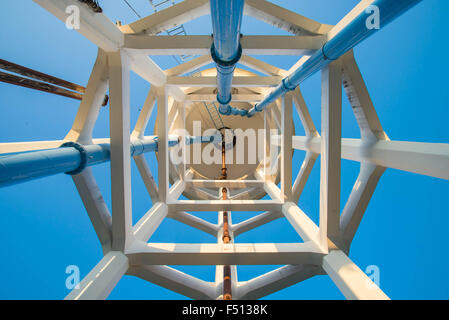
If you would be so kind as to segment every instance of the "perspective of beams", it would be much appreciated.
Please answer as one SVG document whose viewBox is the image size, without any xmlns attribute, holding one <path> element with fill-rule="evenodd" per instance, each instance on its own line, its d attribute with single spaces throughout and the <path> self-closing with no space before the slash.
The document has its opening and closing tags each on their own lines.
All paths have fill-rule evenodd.
<svg viewBox="0 0 449 320">
<path fill-rule="evenodd" d="M 153 14 L 126 25 L 112 23 L 106 15 L 77 0 L 32 0 L 64 23 L 67 18 L 66 7 L 78 7 L 81 21 L 78 31 L 99 48 L 91 74 L 72 126 L 63 140 L 13 143 L 0 143 L 0 188 L 63 172 L 71 176 L 96 233 L 104 254 L 98 264 L 65 299 L 106 299 L 123 275 L 134 276 L 194 299 L 258 299 L 315 276 L 328 275 L 347 299 L 389 299 L 380 288 L 365 285 L 372 280 L 349 259 L 350 247 L 371 198 L 386 169 L 391 168 L 449 180 L 449 144 L 391 141 L 382 126 L 352 49 L 377 30 L 366 29 L 367 7 L 380 7 L 382 27 L 410 9 L 421 0 L 363 0 L 334 26 L 318 22 L 264 0 L 185 0 L 162 9 L 156 0 L 150 2 L 155 10 Z M 298 243 L 241 243 L 236 241 L 240 235 L 278 219 L 286 219 L 303 241 Z M 153 243 L 151 238 L 166 217 L 213 236 L 217 243 Z M 238 129 L 264 129 L 256 153 L 262 156 L 255 163 L 231 164 L 227 162 L 239 155 L 228 153 L 239 146 Z M 320 165 L 319 223 L 315 224 L 297 204 L 315 164 Z M 134 160 L 153 205 L 136 224 L 132 224 L 131 164 Z M 306 78 L 317 72 L 321 73 L 321 129 L 315 126 L 299 86 Z M 150 89 L 133 129 L 130 122 L 130 71 L 150 83 Z M 360 172 L 347 202 L 340 204 L 341 158 L 360 162 Z M 109 211 L 90 167 L 110 160 L 112 204 Z M 342 138 L 342 88 L 348 97 L 360 130 L 360 139 Z M 247 15 L 288 32 L 288 36 L 262 35 L 246 35 L 241 22 Z M 93 139 L 93 130 L 109 88 L 110 138 Z M 203 281 L 167 265 L 215 265 L 215 281 Z M 238 281 L 238 265 L 285 265 L 280 268 L 246 281 Z M 204 35 L 187 35 L 182 25 L 203 16 L 210 16 L 213 28 Z M 283 70 L 254 56 L 280 55 L 303 56 L 290 70 Z M 206 150 L 216 150 L 220 161 L 214 165 L 189 161 Z M 181 56 L 178 66 L 163 70 L 152 56 Z M 292 150 L 305 151 L 306 156 L 297 176 L 292 176 Z M 254 217 L 238 223 L 232 223 L 232 212 L 259 212 Z M 157 151 L 157 182 L 144 154 Z M 195 133 L 188 130 L 199 118 L 207 129 L 215 129 L 215 133 Z M 218 224 L 196 217 L 194 212 L 212 212 L 217 214 Z M 296 111 L 306 136 L 295 136 L 293 117 Z M 157 112 L 154 136 L 145 135 L 153 111 Z M 173 151 L 183 151 L 197 149 L 177 162 L 173 160 Z M 225 138 L 231 128 L 236 140 L 228 144 Z"/>
</svg>

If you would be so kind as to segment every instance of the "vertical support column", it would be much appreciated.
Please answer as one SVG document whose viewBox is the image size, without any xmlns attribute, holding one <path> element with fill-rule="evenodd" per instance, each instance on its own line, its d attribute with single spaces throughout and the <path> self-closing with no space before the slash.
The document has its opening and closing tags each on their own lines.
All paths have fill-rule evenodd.
<svg viewBox="0 0 449 320">
<path fill-rule="evenodd" d="M 129 104 L 130 88 L 130 73 L 128 57 L 121 52 L 108 53 L 110 85 L 110 138 L 111 160 L 111 187 L 112 209 L 112 228 L 113 242 L 112 249 L 116 251 L 124 251 L 133 240 L 132 223 L 131 170 L 130 147 L 130 108 Z"/>
<path fill-rule="evenodd" d="M 283 97 L 282 110 L 281 131 L 282 129 L 281 138 L 281 153 L 282 151 L 281 160 L 281 194 L 282 200 L 286 201 L 290 201 L 292 198 L 292 137 L 293 134 L 292 129 L 292 112 L 293 100 L 292 93 L 290 92 Z"/>
<path fill-rule="evenodd" d="M 323 248 L 327 248 L 328 244 L 328 238 L 336 242 L 340 236 L 340 186 L 341 164 L 341 125 L 342 117 L 341 113 L 342 109 L 342 80 L 341 62 L 337 60 L 332 63 L 322 71 L 322 121 L 321 144 L 321 169 L 320 192 L 320 244 Z"/>
<path fill-rule="evenodd" d="M 166 203 L 169 190 L 169 164 L 168 141 L 168 96 L 164 88 L 157 88 L 157 108 L 158 112 L 156 122 L 157 120 L 158 148 L 158 182 L 159 197 L 160 201 Z"/>
<path fill-rule="evenodd" d="M 71 129 L 64 140 L 77 141 L 83 144 L 92 144 L 92 133 L 102 105 L 104 101 L 108 85 L 108 62 L 107 55 L 103 50 L 98 49 L 97 59 L 95 63 L 90 77 L 88 83 L 85 94 L 84 94 L 74 122 Z"/>
</svg>

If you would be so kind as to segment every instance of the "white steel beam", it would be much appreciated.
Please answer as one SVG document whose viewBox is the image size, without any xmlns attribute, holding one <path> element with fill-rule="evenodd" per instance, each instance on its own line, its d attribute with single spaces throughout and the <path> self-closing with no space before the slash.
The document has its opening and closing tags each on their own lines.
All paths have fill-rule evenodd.
<svg viewBox="0 0 449 320">
<path fill-rule="evenodd" d="M 339 250 L 334 250 L 324 257 L 323 262 L 323 268 L 327 273 L 346 298 L 352 300 L 389 300 L 389 298 L 372 282 L 370 278 L 347 257 L 346 254 Z"/>
<path fill-rule="evenodd" d="M 158 87 L 162 87 L 165 85 L 167 78 L 165 72 L 151 59 L 147 56 L 142 54 L 135 54 L 124 48 L 124 52 L 127 52 L 131 63 L 131 69 L 138 75 L 142 78 L 147 81 L 152 85 Z M 168 88 L 168 94 L 178 101 L 184 101 L 185 96 L 181 89 L 177 88 Z"/>
<path fill-rule="evenodd" d="M 233 189 L 245 188 L 250 187 L 263 187 L 263 181 L 253 180 L 185 180 L 187 187 L 191 186 L 195 187 L 212 188 L 221 188 L 225 187 Z"/>
<path fill-rule="evenodd" d="M 270 264 L 274 265 L 291 263 L 296 264 L 306 264 L 321 265 L 324 254 L 315 248 L 317 247 L 311 242 L 305 243 L 256 243 L 248 244 L 238 243 L 220 244 L 162 243 L 146 243 L 137 241 L 126 252 L 131 265 L 263 265 Z"/>
<path fill-rule="evenodd" d="M 264 0 L 246 0 L 245 3 L 244 14 L 248 15 L 286 31 L 296 35 L 325 34 L 332 28 L 332 26 L 323 24 L 320 23 L 291 11 Z"/>
<path fill-rule="evenodd" d="M 215 298 L 215 284 L 211 282 L 207 282 L 184 273 L 168 266 L 154 265 L 149 266 L 134 266 L 130 267 L 127 273 L 129 275 L 135 276 L 142 279 L 167 289 L 176 292 L 192 299 L 205 300 L 210 300 Z"/>
<path fill-rule="evenodd" d="M 202 102 L 216 102 L 217 98 L 217 96 L 213 94 L 190 94 L 186 95 L 185 101 Z M 263 99 L 263 95 L 257 94 L 233 94 L 232 97 L 232 101 L 235 102 L 257 102 L 262 100 Z"/>
<path fill-rule="evenodd" d="M 79 284 L 78 288 L 73 289 L 66 297 L 65 300 L 105 300 L 128 269 L 128 258 L 122 252 L 112 251 L 105 255 L 103 259 L 99 262 Z"/>
<path fill-rule="evenodd" d="M 179 200 L 172 202 L 168 203 L 169 208 L 170 212 L 173 211 L 177 212 L 178 211 L 266 211 L 264 210 L 273 211 L 280 210 L 280 206 L 282 205 L 282 202 L 269 200 Z"/>
<path fill-rule="evenodd" d="M 73 180 L 93 226 L 105 254 L 110 251 L 112 244 L 112 219 L 108 208 L 100 191 L 90 168 L 86 168 L 82 173 L 72 176 Z"/>
<path fill-rule="evenodd" d="M 155 36 L 145 35 L 126 35 L 124 47 L 129 52 L 135 55 L 180 55 L 184 54 L 193 55 L 205 55 L 210 54 L 210 48 L 213 41 L 213 37 L 202 35 Z M 250 35 L 241 37 L 241 44 L 244 55 L 304 55 L 311 54 L 315 51 L 321 48 L 325 41 L 325 36 L 269 36 Z"/>
<path fill-rule="evenodd" d="M 72 141 L 76 141 L 82 144 L 92 144 L 92 133 L 105 97 L 108 85 L 108 69 L 107 54 L 99 48 L 97 57 L 84 94 L 75 119 L 71 129 L 65 138 L 65 140 Z"/>
<path fill-rule="evenodd" d="M 263 225 L 278 219 L 283 216 L 281 212 L 277 211 L 268 211 L 251 218 L 236 224 L 233 224 L 230 228 L 233 232 L 234 236 L 236 237 L 244 233 Z"/>
<path fill-rule="evenodd" d="M 293 103 L 292 93 L 288 91 L 288 93 L 284 95 L 282 99 L 281 134 L 281 151 L 280 184 L 281 188 L 280 199 L 283 201 L 292 201 L 292 146 L 293 126 L 292 128 L 293 120 L 292 122 L 293 117 L 292 113 Z"/>
<path fill-rule="evenodd" d="M 315 163 L 319 155 L 319 154 L 311 152 L 307 152 L 304 160 L 301 166 L 297 176 L 293 185 L 292 196 L 292 201 L 296 203 L 298 202 L 303 191 L 305 187 L 307 181 L 311 173 Z"/>
<path fill-rule="evenodd" d="M 112 246 L 113 250 L 122 251 L 132 242 L 132 212 L 131 179 L 130 137 L 130 71 L 127 56 L 118 52 L 108 54 L 110 89 L 110 145 L 111 159 L 110 163 L 111 171 L 111 188 L 112 210 L 112 229 L 113 241 Z"/>
<path fill-rule="evenodd" d="M 168 218 L 170 218 L 179 222 L 183 223 L 187 225 L 205 232 L 215 237 L 217 236 L 218 230 L 218 226 L 195 216 L 190 214 L 186 212 L 181 211 L 179 212 L 170 212 L 168 216 Z"/>
<path fill-rule="evenodd" d="M 139 114 L 139 116 L 134 129 L 132 133 L 132 137 L 135 138 L 139 138 L 139 139 L 143 137 L 156 102 L 156 92 L 157 94 L 155 87 L 152 86 L 148 94 L 141 111 Z"/>
<path fill-rule="evenodd" d="M 263 77 L 259 76 L 234 76 L 232 84 L 233 87 L 273 87 L 277 86 L 281 82 L 282 78 L 277 76 L 267 76 Z M 215 76 L 201 77 L 168 77 L 166 84 L 169 87 L 175 86 L 176 87 L 202 87 L 200 88 L 209 87 L 217 88 L 217 80 Z"/>
<path fill-rule="evenodd" d="M 166 202 L 168 198 L 169 188 L 169 161 L 168 138 L 168 98 L 166 92 L 164 88 L 157 88 L 157 114 L 156 123 L 158 135 L 158 182 L 159 198 L 162 202 Z"/>
<path fill-rule="evenodd" d="M 341 216 L 340 227 L 342 235 L 343 244 L 346 250 L 348 250 L 362 219 L 371 198 L 374 192 L 379 180 L 386 168 L 364 163 L 361 163 L 360 172 L 347 202 L 342 212 Z"/>
<path fill-rule="evenodd" d="M 186 0 L 141 19 L 128 25 L 121 26 L 120 28 L 123 33 L 130 34 L 146 32 L 148 34 L 157 34 L 188 22 L 202 16 L 210 13 L 209 0 Z"/>
<path fill-rule="evenodd" d="M 282 206 L 282 212 L 287 219 L 291 225 L 296 231 L 303 241 L 311 241 L 319 245 L 319 228 L 297 205 L 292 202 L 288 202 Z"/>
<path fill-rule="evenodd" d="M 343 71 L 343 85 L 360 129 L 362 140 L 389 140 L 383 129 L 364 81 L 354 57 L 353 51 L 351 50 L 342 57 Z"/>
<path fill-rule="evenodd" d="M 167 215 L 168 211 L 167 205 L 161 202 L 156 202 L 152 207 L 139 221 L 133 228 L 133 233 L 136 240 L 143 241 L 148 241 Z"/>
<path fill-rule="evenodd" d="M 396 141 L 385 141 L 380 140 L 374 143 L 365 143 L 359 139 L 342 139 L 342 158 L 345 159 L 360 162 L 365 162 L 380 166 L 386 167 L 449 180 L 449 144 Z M 321 138 L 312 138 L 296 136 L 293 139 L 293 148 L 300 150 L 311 151 L 315 153 L 320 153 Z"/>
<path fill-rule="evenodd" d="M 312 137 L 319 136 L 313 121 L 310 115 L 308 108 L 306 104 L 299 86 L 294 90 L 293 96 L 294 104 L 296 108 L 298 114 L 305 131 L 306 135 Z"/>
<path fill-rule="evenodd" d="M 207 54 L 193 59 L 169 69 L 165 70 L 166 75 L 169 76 L 180 76 L 185 74 L 196 70 L 212 62 L 212 58 L 210 54 Z"/>
<path fill-rule="evenodd" d="M 342 118 L 342 91 L 341 80 L 342 82 L 341 61 L 336 60 L 322 71 L 322 101 L 321 112 L 322 116 L 321 125 L 321 162 L 320 185 L 320 246 L 327 246 L 328 238 L 335 242 L 340 238 L 340 196 L 341 174 L 341 140 Z"/>
<path fill-rule="evenodd" d="M 75 6 L 79 8 L 80 16 L 80 28 L 77 30 L 89 40 L 100 48 L 107 52 L 114 52 L 119 50 L 124 44 L 124 36 L 114 23 L 112 23 L 103 13 L 95 13 L 85 5 L 75 0 L 32 0 L 54 15 L 60 20 L 65 23 L 68 17 L 66 11 L 69 6 Z"/>
</svg>

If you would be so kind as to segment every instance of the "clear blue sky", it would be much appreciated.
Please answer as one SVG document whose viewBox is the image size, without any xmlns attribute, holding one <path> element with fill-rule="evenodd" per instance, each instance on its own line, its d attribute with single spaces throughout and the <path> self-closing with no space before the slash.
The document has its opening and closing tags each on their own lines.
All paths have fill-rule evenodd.
<svg viewBox="0 0 449 320">
<path fill-rule="evenodd" d="M 426 0 L 355 49 L 355 54 L 383 126 L 391 140 L 449 143 L 447 129 L 449 92 L 447 78 L 449 68 L 444 58 L 449 49 L 446 39 L 449 2 L 444 0 Z M 449 214 L 448 205 L 449 181 L 388 169 L 381 179 L 354 241 L 350 256 L 363 270 L 369 265 L 378 265 L 381 273 L 381 287 L 392 299 L 449 299 L 449 260 L 446 249 Z M 59 175 L 0 190 L 0 242 L 3 248 L 0 266 L 0 299 L 63 299 L 68 292 L 65 286 L 65 268 L 69 265 L 79 265 L 83 277 L 102 257 L 101 248 L 70 176 Z M 65 28 L 64 24 L 31 1 L 1 1 L 0 8 L 0 57 L 82 85 L 86 84 L 96 56 L 96 47 L 82 36 Z M 77 101 L 0 83 L 0 142 L 62 139 L 72 124 L 78 105 Z M 353 0 L 319 0 L 285 1 L 274 2 L 324 23 L 334 24 L 359 1 Z M 327 276 L 319 276 L 267 297 L 273 299 L 339 299 L 344 298 Z M 136 278 L 125 276 L 111 294 L 110 299 L 183 299 L 179 295 Z M 292 242 L 300 240 L 292 228 L 282 219 L 240 236 L 238 242 Z M 151 239 L 156 242 L 215 242 L 215 238 L 167 219 Z M 299 204 L 316 222 L 319 208 L 319 165 L 316 165 Z M 152 205 L 133 163 L 132 176 L 134 222 L 138 220 Z M 320 77 L 316 74 L 301 86 L 316 125 L 320 128 Z M 134 125 L 150 85 L 132 74 L 131 120 Z M 102 5 L 112 21 L 121 20 L 124 24 L 137 18 L 122 1 L 102 0 Z M 358 173 L 359 163 L 342 160 L 342 204 L 346 201 Z M 248 17 L 244 17 L 243 34 L 287 34 Z M 109 164 L 102 164 L 93 169 L 106 203 L 110 204 Z M 353 114 L 345 97 L 343 117 L 343 137 L 357 138 L 359 133 Z M 188 34 L 210 34 L 212 30 L 208 16 L 186 24 Z M 273 266 L 239 267 L 239 279 L 246 280 L 273 269 Z M 108 109 L 104 108 L 94 131 L 94 137 L 108 137 Z M 203 279 L 212 281 L 214 267 L 179 267 Z M 266 62 L 288 69 L 299 57 L 266 57 Z M 143 16 L 151 12 L 147 0 L 129 0 Z M 299 169 L 304 153 L 294 152 L 294 175 Z M 157 60 L 163 68 L 173 66 L 176 62 L 171 57 Z M 251 216 L 244 213 L 233 216 L 235 222 Z M 150 166 L 156 175 L 154 155 L 149 155 Z M 304 133 L 296 116 L 295 120 L 298 134 Z M 204 213 L 205 218 L 216 221 L 216 214 Z M 154 115 L 147 133 L 152 134 Z"/>
</svg>

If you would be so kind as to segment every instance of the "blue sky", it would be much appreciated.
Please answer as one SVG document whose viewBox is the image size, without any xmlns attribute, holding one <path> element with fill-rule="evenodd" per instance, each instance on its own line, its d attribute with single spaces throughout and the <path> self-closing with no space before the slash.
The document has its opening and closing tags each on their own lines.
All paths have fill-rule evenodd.
<svg viewBox="0 0 449 320">
<path fill-rule="evenodd" d="M 382 177 L 355 238 L 350 256 L 363 270 L 369 265 L 377 265 L 380 269 L 381 288 L 393 299 L 449 299 L 449 260 L 445 247 L 449 214 L 448 206 L 449 182 L 439 179 L 388 169 Z M 355 49 L 356 57 L 384 129 L 392 140 L 449 143 L 447 128 L 449 92 L 447 79 L 448 65 L 442 58 L 449 49 L 443 35 L 447 33 L 447 17 L 449 2 L 442 0 L 426 0 Z M 0 189 L 0 240 L 3 250 L 0 266 L 0 299 L 63 299 L 68 292 L 65 286 L 67 265 L 79 265 L 83 277 L 103 257 L 99 243 L 71 179 L 64 174 Z M 96 57 L 96 47 L 81 35 L 65 28 L 64 24 L 31 1 L 2 1 L 0 13 L 0 57 L 82 85 L 86 84 Z M 0 142 L 6 142 L 62 139 L 70 128 L 78 107 L 77 101 L 0 83 Z M 272 1 L 323 23 L 334 24 L 359 1 L 353 0 L 304 0 L 300 1 Z M 327 276 L 318 276 L 267 297 L 271 299 L 342 299 L 342 295 Z M 112 293 L 109 299 L 183 299 L 179 295 L 136 278 L 125 276 Z M 241 236 L 237 242 L 298 242 L 298 236 L 285 220 L 279 220 Z M 213 242 L 215 238 L 167 219 L 151 240 L 157 242 Z M 316 165 L 298 205 L 317 222 L 319 203 L 319 165 Z M 134 163 L 132 169 L 133 220 L 137 221 L 152 206 Z M 320 128 L 320 75 L 315 75 L 301 86 L 316 126 Z M 146 82 L 132 73 L 131 82 L 131 120 L 134 125 L 149 88 Z M 135 14 L 121 1 L 102 0 L 105 12 L 114 22 L 120 19 L 124 25 L 136 19 Z M 342 207 L 348 197 L 359 170 L 359 163 L 342 160 Z M 252 18 L 244 17 L 243 34 L 287 34 Z M 359 138 L 359 131 L 348 102 L 344 97 L 343 116 L 343 137 Z M 110 204 L 109 163 L 92 168 L 106 202 Z M 209 16 L 186 24 L 188 34 L 210 34 L 212 30 Z M 246 280 L 270 270 L 273 266 L 239 267 L 239 279 Z M 103 108 L 94 132 L 95 137 L 108 137 L 108 108 Z M 179 267 L 205 280 L 214 280 L 213 267 Z M 288 69 L 299 57 L 272 57 L 261 57 L 274 65 Z M 143 16 L 152 11 L 147 0 L 129 0 Z M 172 57 L 154 59 L 164 68 L 177 64 Z M 304 152 L 294 152 L 294 175 L 298 172 Z M 154 155 L 147 155 L 152 171 L 157 176 Z M 247 213 L 234 213 L 233 220 L 238 221 L 250 217 Z M 216 214 L 204 212 L 201 216 L 211 221 L 216 221 Z M 296 133 L 303 134 L 299 119 L 295 116 Z M 146 134 L 153 134 L 154 114 Z"/>
</svg>

